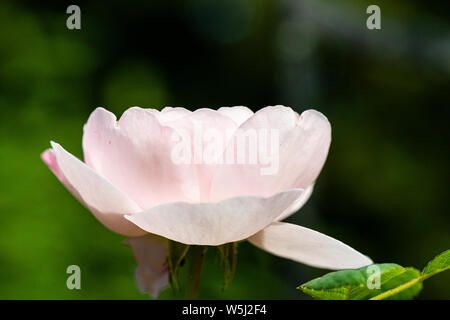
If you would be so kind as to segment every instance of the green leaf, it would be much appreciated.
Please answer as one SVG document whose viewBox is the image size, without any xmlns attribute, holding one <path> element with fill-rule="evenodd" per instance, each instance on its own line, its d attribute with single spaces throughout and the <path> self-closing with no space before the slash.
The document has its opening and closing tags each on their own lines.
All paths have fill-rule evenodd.
<svg viewBox="0 0 450 320">
<path fill-rule="evenodd" d="M 168 262 L 171 281 L 174 286 L 178 289 L 180 288 L 178 277 L 179 268 L 188 251 L 191 246 L 169 240 L 168 253 Z"/>
<path fill-rule="evenodd" d="M 434 275 L 449 269 L 450 259 L 449 260 L 450 254 L 450 250 L 447 250 L 434 258 L 433 260 L 429 262 L 422 272 L 421 275 L 414 279 L 397 287 L 372 298 L 374 300 L 379 300 L 388 298 L 401 292 L 419 283 L 421 283 L 425 280 Z"/>
<path fill-rule="evenodd" d="M 432 276 L 443 271 L 450 269 L 450 250 L 447 250 L 434 258 L 434 259 L 429 262 L 423 270 L 421 275 L 427 278 Z"/>
<path fill-rule="evenodd" d="M 224 281 L 223 290 L 225 290 L 234 275 L 236 269 L 237 259 L 237 251 L 238 245 L 237 241 L 232 243 L 228 243 L 217 247 L 221 257 L 224 268 Z"/>
<path fill-rule="evenodd" d="M 416 269 L 412 268 L 405 268 L 396 264 L 375 264 L 355 270 L 343 270 L 327 274 L 324 276 L 310 281 L 298 287 L 298 289 L 311 296 L 318 299 L 342 300 L 365 299 L 377 300 L 388 299 L 411 299 L 417 295 L 422 288 L 422 282 L 432 276 L 446 270 L 450 269 L 450 250 L 447 250 L 436 257 L 428 263 L 421 273 Z M 379 288 L 372 288 L 376 286 L 379 282 Z"/>
<path fill-rule="evenodd" d="M 343 270 L 327 274 L 324 276 L 310 281 L 298 287 L 298 289 L 311 296 L 318 299 L 341 300 L 359 300 L 370 299 L 410 281 L 420 277 L 420 272 L 413 268 L 405 268 L 396 264 L 376 264 L 353 270 Z M 420 292 L 422 285 L 419 280 L 417 283 L 411 284 L 411 286 L 389 296 L 390 299 L 411 299 Z"/>
</svg>

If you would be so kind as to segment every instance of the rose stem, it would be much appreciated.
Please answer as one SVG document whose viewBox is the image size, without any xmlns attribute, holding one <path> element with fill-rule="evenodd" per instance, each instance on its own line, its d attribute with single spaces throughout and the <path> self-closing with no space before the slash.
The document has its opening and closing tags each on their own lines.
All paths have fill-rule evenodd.
<svg viewBox="0 0 450 320">
<path fill-rule="evenodd" d="M 190 263 L 188 278 L 188 282 L 186 292 L 186 299 L 198 299 L 198 294 L 201 275 L 203 260 L 206 251 L 206 247 L 200 246 L 191 246 L 190 253 L 191 262 Z"/>
</svg>

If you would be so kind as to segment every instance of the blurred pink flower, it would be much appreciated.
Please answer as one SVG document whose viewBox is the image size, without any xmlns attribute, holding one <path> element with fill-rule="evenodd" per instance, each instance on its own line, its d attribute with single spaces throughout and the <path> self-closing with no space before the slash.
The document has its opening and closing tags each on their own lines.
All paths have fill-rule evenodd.
<svg viewBox="0 0 450 320">
<path fill-rule="evenodd" d="M 312 192 L 314 183 L 324 165 L 331 140 L 331 127 L 326 117 L 316 110 L 307 110 L 300 115 L 290 108 L 282 106 L 269 106 L 254 113 L 246 107 L 225 107 L 217 110 L 202 109 L 192 112 L 186 109 L 168 107 L 160 111 L 135 107 L 128 109 L 117 122 L 114 114 L 100 107 L 93 112 L 84 128 L 83 147 L 85 162 L 80 161 L 55 142 L 51 142 L 52 148 L 42 153 L 42 159 L 70 192 L 92 212 L 99 221 L 112 231 L 131 237 L 126 241 L 131 247 L 138 262 L 136 280 L 140 289 L 155 296 L 168 284 L 167 258 L 167 238 L 185 244 L 214 246 L 246 239 L 256 246 L 276 255 L 321 268 L 336 269 L 358 268 L 370 264 L 371 260 L 345 244 L 323 234 L 294 224 L 279 222 L 298 210 L 308 199 Z M 238 163 L 228 164 L 208 163 L 174 163 L 173 151 L 178 143 L 174 136 L 194 140 L 195 125 L 199 122 L 205 130 L 212 129 L 222 133 L 226 140 L 223 153 L 234 147 L 229 132 L 266 129 L 277 130 L 280 142 L 277 146 L 279 169 L 275 174 L 261 175 L 261 164 Z"/>
</svg>

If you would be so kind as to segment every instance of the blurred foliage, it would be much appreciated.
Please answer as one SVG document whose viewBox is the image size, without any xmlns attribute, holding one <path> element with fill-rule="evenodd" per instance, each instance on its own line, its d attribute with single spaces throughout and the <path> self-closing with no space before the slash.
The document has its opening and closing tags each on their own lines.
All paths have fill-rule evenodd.
<svg viewBox="0 0 450 320">
<path fill-rule="evenodd" d="M 191 109 L 229 105 L 246 105 L 256 110 L 267 105 L 286 104 L 300 111 L 314 107 L 328 116 L 333 128 L 333 141 L 328 159 L 312 197 L 306 206 L 289 220 L 335 237 L 369 255 L 376 262 L 393 262 L 406 266 L 424 264 L 430 256 L 446 249 L 450 243 L 448 141 L 450 58 L 450 3 L 437 1 L 378 1 L 382 14 L 382 31 L 369 31 L 365 26 L 367 1 L 296 0 L 200 1 L 81 1 L 82 30 L 66 29 L 66 7 L 72 3 L 23 0 L 3 0 L 0 4 L 0 169 L 1 188 L 0 197 L 0 298 L 13 299 L 147 299 L 134 285 L 133 272 L 136 264 L 129 248 L 122 244 L 123 238 L 107 230 L 69 194 L 38 158 L 54 139 L 81 159 L 82 127 L 93 108 L 103 106 L 119 115 L 128 107 L 138 105 L 143 107 L 184 106 Z M 275 257 L 244 242 L 240 247 L 236 273 L 226 291 L 222 291 L 223 271 L 217 258 L 209 254 L 201 285 L 200 298 L 300 299 L 294 287 L 326 272 Z M 449 276 L 448 272 L 429 280 L 420 297 L 450 299 Z M 66 267 L 72 264 L 81 266 L 82 289 L 71 291 L 66 288 Z M 173 292 L 168 288 L 160 297 L 173 298 Z"/>
</svg>

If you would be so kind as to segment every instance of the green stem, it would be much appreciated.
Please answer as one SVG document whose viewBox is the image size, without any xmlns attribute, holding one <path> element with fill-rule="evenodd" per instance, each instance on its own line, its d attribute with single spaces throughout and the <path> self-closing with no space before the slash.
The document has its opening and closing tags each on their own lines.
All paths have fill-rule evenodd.
<svg viewBox="0 0 450 320">
<path fill-rule="evenodd" d="M 432 276 L 441 272 L 445 270 L 446 269 L 441 269 L 443 270 L 436 271 L 432 273 L 422 275 L 407 282 L 397 287 L 370 298 L 370 300 L 382 300 L 394 295 L 400 292 L 410 288 L 417 284 L 417 283 L 422 282 Z"/>
<path fill-rule="evenodd" d="M 371 298 L 369 299 L 372 300 L 382 300 L 387 298 L 398 293 L 407 289 L 415 285 L 419 282 L 423 281 L 423 277 L 417 277 L 393 289 L 389 290 Z"/>
<path fill-rule="evenodd" d="M 200 246 L 191 246 L 190 252 L 190 264 L 189 268 L 188 281 L 186 289 L 186 299 L 190 299 L 192 300 L 198 298 L 198 294 L 201 275 L 203 260 L 206 251 L 206 247 Z"/>
</svg>

